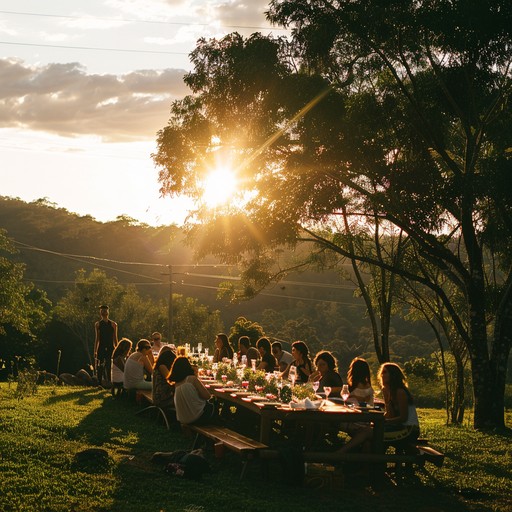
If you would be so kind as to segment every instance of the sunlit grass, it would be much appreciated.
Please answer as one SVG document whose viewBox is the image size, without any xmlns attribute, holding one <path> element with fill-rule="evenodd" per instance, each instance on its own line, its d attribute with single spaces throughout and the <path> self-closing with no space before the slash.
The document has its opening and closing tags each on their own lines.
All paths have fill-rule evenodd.
<svg viewBox="0 0 512 512">
<path fill-rule="evenodd" d="M 421 512 L 442 511 L 507 511 L 512 490 L 510 469 L 512 464 L 509 437 L 476 432 L 467 427 L 446 427 L 444 410 L 420 409 L 420 417 L 424 435 L 438 448 L 447 454 L 445 465 L 439 469 L 428 465 L 428 473 L 417 472 L 418 477 L 398 487 L 387 485 L 378 494 L 363 485 L 333 492 L 288 487 L 281 483 L 281 469 L 278 463 L 271 464 L 271 478 L 264 481 L 255 465 L 244 482 L 239 482 L 240 460 L 230 453 L 221 462 L 208 455 L 215 471 L 199 483 L 171 477 L 148 461 L 153 452 L 188 448 L 190 443 L 177 428 L 169 432 L 148 417 L 134 416 L 138 406 L 113 400 L 107 391 L 92 389 L 40 387 L 37 394 L 19 401 L 15 399 L 13 389 L 0 383 L 0 510 L 7 511 L 148 511 L 179 512 L 188 510 L 229 511 L 301 512 L 314 510 L 351 511 L 363 510 L 382 511 L 413 510 Z M 78 470 L 73 464 L 75 453 L 90 447 L 101 447 L 108 451 L 112 464 L 95 473 Z M 510 426 L 512 417 L 509 413 L 507 420 Z"/>
</svg>

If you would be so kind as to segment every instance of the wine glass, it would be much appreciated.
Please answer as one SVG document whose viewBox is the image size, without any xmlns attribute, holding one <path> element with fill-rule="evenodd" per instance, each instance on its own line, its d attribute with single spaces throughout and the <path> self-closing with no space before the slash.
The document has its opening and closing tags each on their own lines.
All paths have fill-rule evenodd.
<svg viewBox="0 0 512 512">
<path fill-rule="evenodd" d="M 291 366 L 289 370 L 289 380 L 291 381 L 292 385 L 292 387 L 294 387 L 296 379 L 297 379 L 297 370 L 295 366 Z"/>
<path fill-rule="evenodd" d="M 346 401 L 349 397 L 350 396 L 350 392 L 347 384 L 343 385 L 340 395 L 341 393 L 341 398 L 343 399 L 344 403 L 344 405 L 346 405 Z"/>
<path fill-rule="evenodd" d="M 226 385 L 227 379 L 227 375 L 222 375 L 221 378 L 224 385 Z"/>
<path fill-rule="evenodd" d="M 323 388 L 325 393 L 326 401 L 327 403 L 330 394 L 332 390 L 332 387 L 328 386 L 324 386 L 324 388 Z"/>
<path fill-rule="evenodd" d="M 320 382 L 318 381 L 314 381 L 312 385 L 313 389 L 315 393 L 316 394 L 319 388 Z"/>
</svg>

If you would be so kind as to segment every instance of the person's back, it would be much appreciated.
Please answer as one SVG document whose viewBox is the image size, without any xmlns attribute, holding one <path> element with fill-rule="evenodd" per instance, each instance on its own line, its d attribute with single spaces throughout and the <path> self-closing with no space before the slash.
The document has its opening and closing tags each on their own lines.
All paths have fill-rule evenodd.
<svg viewBox="0 0 512 512">
<path fill-rule="evenodd" d="M 175 386 L 174 400 L 176 411 L 177 420 L 181 423 L 187 424 L 195 422 L 203 413 L 207 400 L 199 396 L 195 386 L 191 381 L 195 376 L 187 376 L 185 380 Z"/>
<path fill-rule="evenodd" d="M 151 364 L 148 358 L 151 348 L 149 341 L 145 339 L 141 339 L 137 344 L 137 351 L 130 355 L 126 361 L 124 371 L 124 389 L 152 389 L 152 383 L 144 380 L 144 372 L 145 368 L 151 375 L 152 369 Z"/>
</svg>

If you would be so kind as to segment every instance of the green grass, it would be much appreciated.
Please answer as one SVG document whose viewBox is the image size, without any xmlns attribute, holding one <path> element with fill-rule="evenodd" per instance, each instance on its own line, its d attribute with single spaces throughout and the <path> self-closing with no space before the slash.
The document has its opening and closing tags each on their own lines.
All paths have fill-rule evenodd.
<svg viewBox="0 0 512 512">
<path fill-rule="evenodd" d="M 290 487 L 282 484 L 279 464 L 272 463 L 270 480 L 262 479 L 257 466 L 250 470 L 245 481 L 239 482 L 240 461 L 235 455 L 227 454 L 224 459 L 216 460 L 208 452 L 214 471 L 199 483 L 171 476 L 148 461 L 153 452 L 188 448 L 190 440 L 183 437 L 179 429 L 168 431 L 148 417 L 134 416 L 138 406 L 112 400 L 107 392 L 94 389 L 39 387 L 37 394 L 19 401 L 14 397 L 14 388 L 0 383 L 0 511 L 17 511 L 112 511 L 199 512 L 222 511 L 309 512 L 321 509 L 328 511 L 382 511 L 413 510 L 417 512 L 500 511 L 512 510 L 509 501 L 512 494 L 511 473 L 512 460 L 510 436 L 476 432 L 466 427 L 445 427 L 444 411 L 432 409 L 419 410 L 423 435 L 448 456 L 441 469 L 429 465 L 427 473 L 417 472 L 417 476 L 397 486 L 389 482 L 378 493 L 363 485 L 347 484 L 343 490 L 331 491 Z M 112 463 L 97 473 L 81 471 L 74 466 L 73 459 L 77 452 L 90 447 L 103 447 L 109 452 Z M 512 425 L 512 413 L 507 414 L 507 425 Z"/>
</svg>

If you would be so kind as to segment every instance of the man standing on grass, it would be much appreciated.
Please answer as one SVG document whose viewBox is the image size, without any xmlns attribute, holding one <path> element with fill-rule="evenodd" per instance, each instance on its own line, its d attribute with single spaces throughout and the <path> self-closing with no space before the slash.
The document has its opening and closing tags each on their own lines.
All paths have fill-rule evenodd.
<svg viewBox="0 0 512 512">
<path fill-rule="evenodd" d="M 100 315 L 101 319 L 95 323 L 95 334 L 94 353 L 97 376 L 98 380 L 101 385 L 109 385 L 111 377 L 111 366 L 112 354 L 118 343 L 118 328 L 117 323 L 109 319 L 109 309 L 108 305 L 100 305 Z"/>
</svg>

